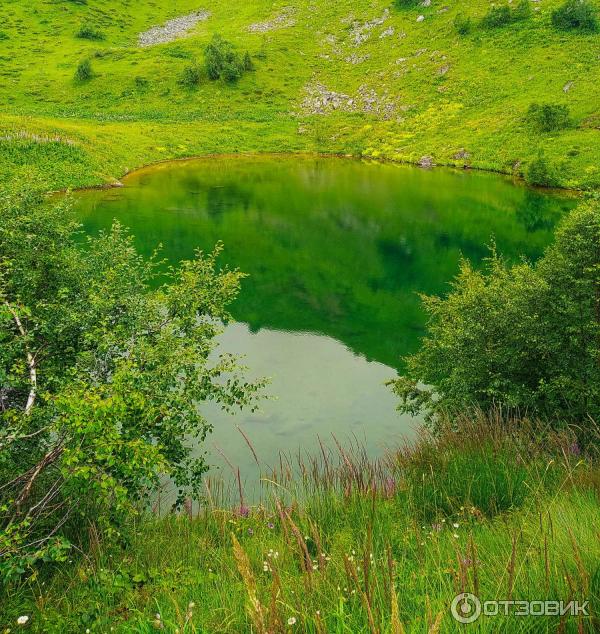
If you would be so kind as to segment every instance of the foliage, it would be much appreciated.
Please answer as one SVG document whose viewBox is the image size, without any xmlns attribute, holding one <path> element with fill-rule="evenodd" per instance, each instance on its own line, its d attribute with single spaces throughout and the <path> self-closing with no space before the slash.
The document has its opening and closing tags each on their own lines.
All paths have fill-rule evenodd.
<svg viewBox="0 0 600 634">
<path fill-rule="evenodd" d="M 219 35 L 215 35 L 210 43 L 205 50 L 205 64 L 208 77 L 212 80 L 216 80 L 221 78 L 227 82 L 231 83 L 236 81 L 240 78 L 244 71 L 253 69 L 246 67 L 249 59 L 249 55 L 243 58 L 236 52 L 232 44 L 224 39 Z"/>
<path fill-rule="evenodd" d="M 76 37 L 80 39 L 84 39 L 96 41 L 103 40 L 105 36 L 101 31 L 97 29 L 90 25 L 82 25 L 76 33 Z"/>
<path fill-rule="evenodd" d="M 322 460 L 300 459 L 291 465 L 305 476 L 292 481 L 284 465 L 261 480 L 262 504 L 243 508 L 214 480 L 209 486 L 212 507 L 191 520 L 184 516 L 146 517 L 136 525 L 128 545 L 119 549 L 101 545 L 92 559 L 73 557 L 73 562 L 58 566 L 57 574 L 16 587 L 9 602 L 0 597 L 0 621 L 13 624 L 19 615 L 29 615 L 33 632 L 121 631 L 126 632 L 217 632 L 225 634 L 248 632 L 324 632 L 341 633 L 458 632 L 464 629 L 453 621 L 448 606 L 459 591 L 470 591 L 489 600 L 524 599 L 549 596 L 555 600 L 587 599 L 593 616 L 582 620 L 572 616 L 504 617 L 481 618 L 475 628 L 483 634 L 514 631 L 517 617 L 524 632 L 594 632 L 593 619 L 598 616 L 600 544 L 597 539 L 600 475 L 596 454 L 580 452 L 571 433 L 555 433 L 520 418 L 504 423 L 482 419 L 453 421 L 436 437 L 423 433 L 405 450 L 391 451 L 385 461 L 368 462 L 361 447 L 344 450 L 343 455 L 324 446 Z"/>
<path fill-rule="evenodd" d="M 416 6 L 419 4 L 420 0 L 394 0 L 394 3 L 397 8 L 402 9 L 411 8 Z"/>
<path fill-rule="evenodd" d="M 166 271 L 163 284 L 157 279 L 159 263 L 155 258 L 145 261 L 135 250 L 131 237 L 118 225 L 82 245 L 65 204 L 49 204 L 30 193 L 18 195 L 2 193 L 0 237 L 0 507 L 0 575 L 5 578 L 18 575 L 38 561 L 63 555 L 68 538 L 85 539 L 78 527 L 92 523 L 99 534 L 113 539 L 135 504 L 153 490 L 161 476 L 168 475 L 178 488 L 177 503 L 199 495 L 200 479 L 206 468 L 202 457 L 192 455 L 191 440 L 202 441 L 211 427 L 198 410 L 198 404 L 210 399 L 229 409 L 250 404 L 263 383 L 246 384 L 239 375 L 236 360 L 228 355 L 209 362 L 222 321 L 228 319 L 227 306 L 237 294 L 241 277 L 237 271 L 217 270 L 216 259 L 222 247 Z"/>
<path fill-rule="evenodd" d="M 598 31 L 598 23 L 597 12 L 592 3 L 588 0 L 566 0 L 563 4 L 552 12 L 552 23 L 555 28 L 562 30 L 573 30 L 592 33 Z"/>
<path fill-rule="evenodd" d="M 89 59 L 85 59 L 80 62 L 76 69 L 74 77 L 76 81 L 81 82 L 85 82 L 91 79 L 94 75 L 91 63 Z"/>
<path fill-rule="evenodd" d="M 471 31 L 472 27 L 472 21 L 470 17 L 462 13 L 458 13 L 455 18 L 453 23 L 456 30 L 459 35 L 464 36 L 468 35 Z"/>
<path fill-rule="evenodd" d="M 508 5 L 492 6 L 482 20 L 482 25 L 486 28 L 497 28 L 505 26 L 518 21 L 528 19 L 531 15 L 531 8 L 529 0 L 520 0 L 519 4 L 512 11 Z"/>
<path fill-rule="evenodd" d="M 525 178 L 528 183 L 532 185 L 544 187 L 555 187 L 559 184 L 559 179 L 556 173 L 556 169 L 552 166 L 544 154 L 541 151 L 536 158 L 529 163 L 525 174 Z"/>
<path fill-rule="evenodd" d="M 453 413 L 474 408 L 489 410 L 494 407 L 531 412 L 558 425 L 566 422 L 581 423 L 600 418 L 600 370 L 598 359 L 600 348 L 599 290 L 600 284 L 600 204 L 594 201 L 582 205 L 565 218 L 557 231 L 555 242 L 536 265 L 525 263 L 509 267 L 493 251 L 486 270 L 480 273 L 465 261 L 448 298 L 430 297 L 423 298 L 430 317 L 429 331 L 420 351 L 408 359 L 408 373 L 394 384 L 401 401 L 400 410 L 406 412 L 425 410 L 431 420 L 444 411 Z"/>
<path fill-rule="evenodd" d="M 532 103 L 529 108 L 526 117 L 527 121 L 533 129 L 543 132 L 548 132 L 561 130 L 569 126 L 570 122 L 569 110 L 568 106 L 561 104 L 546 104 Z"/>
<path fill-rule="evenodd" d="M 197 63 L 193 63 L 186 66 L 183 71 L 181 77 L 180 82 L 184 87 L 189 88 L 193 88 L 197 87 L 200 83 L 202 78 L 202 69 Z"/>
</svg>

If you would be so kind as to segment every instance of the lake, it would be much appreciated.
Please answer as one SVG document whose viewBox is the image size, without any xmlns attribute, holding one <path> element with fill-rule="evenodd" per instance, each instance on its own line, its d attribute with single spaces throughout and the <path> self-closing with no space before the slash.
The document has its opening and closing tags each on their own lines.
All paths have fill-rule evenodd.
<svg viewBox="0 0 600 634">
<path fill-rule="evenodd" d="M 417 349 L 426 324 L 418 293 L 445 294 L 463 256 L 481 265 L 493 240 L 506 259 L 538 258 L 551 239 L 554 224 L 575 202 L 563 194 L 530 189 L 499 175 L 455 170 L 424 170 L 412 167 L 336 158 L 266 156 L 262 157 L 220 157 L 161 164 L 128 175 L 123 188 L 77 192 L 75 211 L 90 235 L 109 227 L 115 219 L 130 228 L 142 253 L 149 254 L 162 243 L 162 255 L 173 263 L 193 256 L 195 249 L 211 250 L 218 240 L 225 244 L 222 262 L 249 274 L 231 311 L 237 321 L 227 327 L 221 338 L 221 350 L 243 355 L 251 376 L 271 376 L 270 399 L 263 402 L 259 412 L 229 415 L 210 405 L 202 410 L 215 428 L 205 447 L 209 463 L 228 474 L 232 464 L 247 480 L 256 477 L 255 461 L 238 427 L 246 433 L 264 466 L 279 463 L 279 453 L 317 452 L 320 440 L 332 445 L 332 434 L 342 442 L 357 439 L 372 457 L 413 434 L 420 421 L 396 413 L 396 401 L 385 382 L 402 370 L 402 357 Z"/>
</svg>

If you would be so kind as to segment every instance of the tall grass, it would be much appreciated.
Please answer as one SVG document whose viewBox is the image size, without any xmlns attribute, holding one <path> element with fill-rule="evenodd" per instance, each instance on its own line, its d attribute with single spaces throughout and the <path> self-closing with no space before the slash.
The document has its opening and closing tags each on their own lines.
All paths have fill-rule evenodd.
<svg viewBox="0 0 600 634">
<path fill-rule="evenodd" d="M 322 448 L 321 455 L 310 458 L 282 456 L 278 468 L 262 475 L 262 502 L 249 508 L 240 478 L 231 485 L 207 478 L 205 505 L 178 515 L 143 517 L 134 525 L 121 551 L 98 549 L 46 577 L 33 579 L 12 591 L 0 614 L 9 626 L 21 614 L 32 615 L 31 626 L 36 631 L 103 631 L 142 632 L 277 632 L 344 633 L 457 632 L 465 629 L 452 618 L 449 608 L 454 595 L 471 591 L 483 600 L 590 600 L 590 617 L 482 617 L 472 629 L 479 632 L 593 632 L 600 624 L 596 615 L 600 600 L 600 472 L 594 451 L 583 452 L 570 432 L 556 433 L 527 421 L 462 420 L 433 437 L 424 432 L 415 443 L 392 452 L 379 461 L 370 461 L 361 446 Z"/>
</svg>

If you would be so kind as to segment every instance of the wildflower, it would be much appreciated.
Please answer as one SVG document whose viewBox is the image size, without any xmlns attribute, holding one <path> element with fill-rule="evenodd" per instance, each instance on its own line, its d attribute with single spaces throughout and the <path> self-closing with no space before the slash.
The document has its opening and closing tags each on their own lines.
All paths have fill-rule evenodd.
<svg viewBox="0 0 600 634">
<path fill-rule="evenodd" d="M 437 532 L 439 532 L 442 530 L 442 526 L 441 523 L 435 523 L 432 525 L 432 529 Z"/>
<path fill-rule="evenodd" d="M 294 617 L 290 617 L 287 622 L 289 624 L 287 625 L 293 626 L 295 623 L 296 625 L 297 619 Z"/>
<path fill-rule="evenodd" d="M 26 625 L 29 621 L 30 617 L 26 615 L 22 615 L 24 616 L 19 616 L 17 620 L 17 624 L 22 626 Z"/>
<path fill-rule="evenodd" d="M 239 515 L 242 517 L 248 517 L 250 513 L 250 509 L 247 507 L 243 505 L 239 507 Z"/>
<path fill-rule="evenodd" d="M 268 528 L 272 530 L 273 528 L 274 530 L 275 526 L 273 522 L 268 522 L 267 525 Z"/>
<path fill-rule="evenodd" d="M 193 609 L 195 606 L 195 602 L 191 601 L 190 601 L 188 605 L 189 610 L 190 609 Z"/>
<path fill-rule="evenodd" d="M 581 450 L 577 441 L 576 441 L 571 444 L 569 448 L 569 452 L 573 455 L 578 456 L 581 454 Z"/>
<path fill-rule="evenodd" d="M 254 534 L 254 530 L 252 528 L 248 528 L 248 531 L 247 531 L 250 536 L 253 536 Z"/>
<path fill-rule="evenodd" d="M 453 536 L 454 538 L 458 538 L 459 536 L 458 534 L 454 533 Z"/>
<path fill-rule="evenodd" d="M 459 524 L 458 523 L 454 523 L 453 526 L 453 527 L 457 529 L 459 528 Z"/>
</svg>

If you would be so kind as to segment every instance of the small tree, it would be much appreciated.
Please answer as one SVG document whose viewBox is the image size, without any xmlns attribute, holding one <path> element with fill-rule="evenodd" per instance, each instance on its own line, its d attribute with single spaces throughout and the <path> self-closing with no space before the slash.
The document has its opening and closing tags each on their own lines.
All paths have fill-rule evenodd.
<svg viewBox="0 0 600 634">
<path fill-rule="evenodd" d="M 428 333 L 419 352 L 407 359 L 407 375 L 393 384 L 401 400 L 400 411 L 413 413 L 424 410 L 433 423 L 441 413 L 454 414 L 471 410 L 491 410 L 501 406 L 507 412 L 517 410 L 547 419 L 557 424 L 572 422 L 585 425 L 587 421 L 600 419 L 600 222 L 600 203 L 595 201 L 583 204 L 564 219 L 557 230 L 555 240 L 538 264 L 523 263 L 510 267 L 493 251 L 484 271 L 478 271 L 464 261 L 448 298 L 425 297 L 425 306 L 430 317 Z"/>
<path fill-rule="evenodd" d="M 196 88 L 200 84 L 202 77 L 202 70 L 200 66 L 196 63 L 192 63 L 184 68 L 182 72 L 180 83 L 185 87 L 191 89 Z"/>
<path fill-rule="evenodd" d="M 570 120 L 568 106 L 561 104 L 544 104 L 532 103 L 529 108 L 526 117 L 527 121 L 535 131 L 545 132 L 549 132 L 561 130 L 569 126 Z"/>
<path fill-rule="evenodd" d="M 80 39 L 85 39 L 95 41 L 104 40 L 104 34 L 97 29 L 89 25 L 82 25 L 76 33 L 76 37 Z"/>
<path fill-rule="evenodd" d="M 472 24 L 471 18 L 462 13 L 456 15 L 453 23 L 456 30 L 459 35 L 464 36 L 468 35 L 471 32 Z"/>
<path fill-rule="evenodd" d="M 542 151 L 540 152 L 537 157 L 530 162 L 527 168 L 525 175 L 526 180 L 529 184 L 544 187 L 556 187 L 558 184 L 558 178 L 556 171 L 546 158 Z"/>
<path fill-rule="evenodd" d="M 263 382 L 245 383 L 235 358 L 228 355 L 214 356 L 216 338 L 228 316 L 227 307 L 239 290 L 241 273 L 216 268 L 220 244 L 211 255 L 196 254 L 194 259 L 166 271 L 167 283 L 159 280 L 160 261 L 143 259 L 135 250 L 131 236 L 119 225 L 84 243 L 65 203 L 54 205 L 31 194 L 0 193 L 0 473 L 0 579 L 12 579 L 40 562 L 64 558 L 70 542 L 84 544 L 90 524 L 105 538 L 117 538 L 136 503 L 155 490 L 161 476 L 170 475 L 178 492 L 177 505 L 188 496 L 199 498 L 205 465 L 202 455 L 193 453 L 193 442 L 201 443 L 212 428 L 197 408 L 200 403 L 213 400 L 228 409 L 251 405 Z"/>
<path fill-rule="evenodd" d="M 566 0 L 562 6 L 553 11 L 552 16 L 552 23 L 555 28 L 562 30 L 573 30 L 592 33 L 598 31 L 598 25 L 597 12 L 594 6 L 587 0 Z"/>
<path fill-rule="evenodd" d="M 89 80 L 93 77 L 93 71 L 91 63 L 89 59 L 85 59 L 79 63 L 76 69 L 74 77 L 76 81 L 81 82 L 85 82 Z"/>
<path fill-rule="evenodd" d="M 212 80 L 216 80 L 221 78 L 228 82 L 238 81 L 245 69 L 245 62 L 235 50 L 232 44 L 219 36 L 215 35 L 205 51 L 205 64 L 208 77 Z"/>
</svg>

